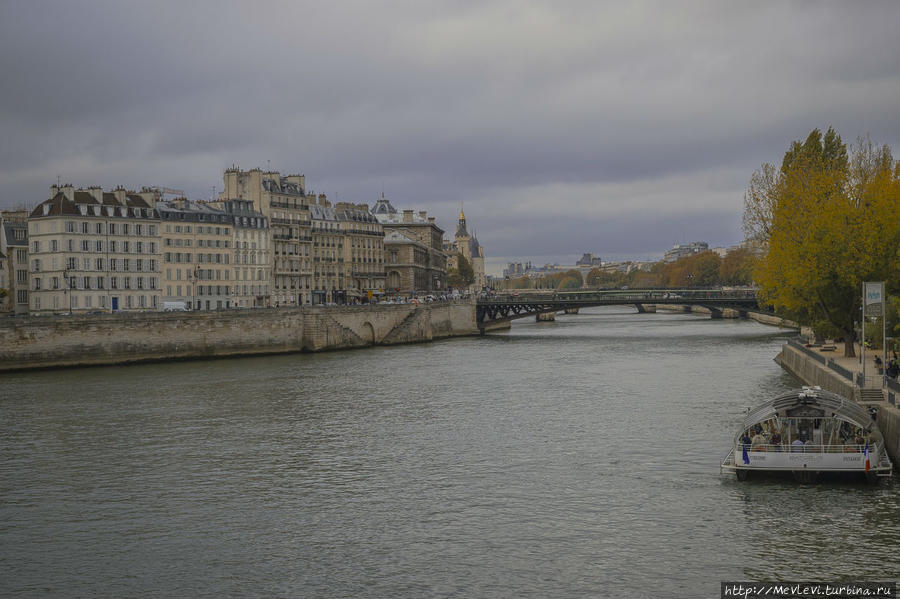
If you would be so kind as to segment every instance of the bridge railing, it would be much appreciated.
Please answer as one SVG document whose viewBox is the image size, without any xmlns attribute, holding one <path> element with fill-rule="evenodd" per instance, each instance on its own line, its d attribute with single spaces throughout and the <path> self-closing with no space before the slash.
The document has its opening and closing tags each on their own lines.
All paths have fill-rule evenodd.
<svg viewBox="0 0 900 599">
<path fill-rule="evenodd" d="M 633 301 L 637 303 L 660 301 L 675 303 L 679 300 L 696 301 L 700 300 L 737 301 L 744 302 L 755 301 L 756 297 L 754 290 L 686 289 L 671 290 L 649 289 L 637 289 L 633 290 L 614 290 L 526 291 L 507 293 L 497 293 L 479 298 L 478 302 L 527 302 L 542 301 L 562 303 L 567 302 L 579 302 L 599 300 Z"/>
</svg>

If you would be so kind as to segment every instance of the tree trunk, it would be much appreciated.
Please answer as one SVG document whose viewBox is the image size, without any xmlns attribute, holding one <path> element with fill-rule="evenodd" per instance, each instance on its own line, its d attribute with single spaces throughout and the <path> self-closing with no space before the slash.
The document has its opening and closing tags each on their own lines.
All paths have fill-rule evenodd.
<svg viewBox="0 0 900 599">
<path fill-rule="evenodd" d="M 848 333 L 845 330 L 844 337 L 844 357 L 856 357 L 854 343 L 854 335 L 852 331 Z"/>
</svg>

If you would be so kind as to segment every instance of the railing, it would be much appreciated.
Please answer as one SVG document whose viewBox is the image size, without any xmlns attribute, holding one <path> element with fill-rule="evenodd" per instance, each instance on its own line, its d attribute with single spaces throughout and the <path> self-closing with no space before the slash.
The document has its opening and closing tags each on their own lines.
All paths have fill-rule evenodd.
<svg viewBox="0 0 900 599">
<path fill-rule="evenodd" d="M 768 444 L 753 446 L 748 444 L 747 449 L 748 453 L 758 452 L 781 453 L 864 453 L 865 449 L 865 444 L 860 445 L 854 444 L 825 444 L 821 445 L 805 444 L 801 446 L 774 444 Z M 871 456 L 874 456 L 878 449 L 878 445 L 874 443 L 869 445 L 869 452 Z M 741 443 L 737 446 L 741 450 Z"/>
<path fill-rule="evenodd" d="M 787 341 L 790 346 L 802 352 L 823 364 L 823 365 L 827 365 L 828 360 L 820 354 L 806 347 L 801 343 L 794 339 Z"/>
<path fill-rule="evenodd" d="M 828 359 L 826 364 L 829 368 L 833 370 L 848 380 L 853 381 L 854 377 L 853 373 L 843 367 L 839 365 L 832 359 Z M 863 382 L 858 380 L 857 384 L 863 387 Z"/>
</svg>

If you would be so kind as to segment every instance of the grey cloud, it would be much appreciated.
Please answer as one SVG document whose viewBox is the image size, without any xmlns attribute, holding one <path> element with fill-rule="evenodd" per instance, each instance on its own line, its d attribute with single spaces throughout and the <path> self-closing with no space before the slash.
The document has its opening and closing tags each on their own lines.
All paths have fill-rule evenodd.
<svg viewBox="0 0 900 599">
<path fill-rule="evenodd" d="M 230 164 L 304 172 L 313 188 L 348 200 L 372 202 L 383 187 L 396 203 L 431 211 L 451 232 L 461 200 L 489 253 L 556 253 L 561 242 L 588 243 L 597 230 L 626 248 L 668 247 L 674 240 L 704 238 L 739 239 L 741 190 L 762 161 L 778 162 L 791 140 L 804 137 L 812 128 L 834 125 L 847 141 L 869 131 L 877 142 L 897 145 L 900 135 L 894 100 L 900 93 L 899 43 L 893 30 L 900 13 L 895 3 L 783 3 L 738 5 L 715 2 L 646 3 L 440 2 L 376 5 L 368 2 L 306 3 L 302 2 L 9 2 L 0 5 L 0 69 L 6 81 L 0 100 L 0 205 L 41 201 L 58 173 L 75 184 L 159 184 L 183 188 L 194 197 L 207 197 Z M 535 198 L 550 192 L 562 194 L 545 200 L 554 207 L 542 217 L 531 212 Z M 555 210 L 566 217 L 570 233 L 552 219 Z M 524 252 L 527 243 L 547 246 Z M 669 208 L 684 205 L 682 217 Z"/>
</svg>

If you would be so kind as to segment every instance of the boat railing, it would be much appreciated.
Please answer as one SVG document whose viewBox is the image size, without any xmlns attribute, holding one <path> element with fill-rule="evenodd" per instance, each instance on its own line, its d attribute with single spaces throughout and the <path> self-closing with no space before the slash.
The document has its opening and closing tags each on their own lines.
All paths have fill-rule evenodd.
<svg viewBox="0 0 900 599">
<path fill-rule="evenodd" d="M 865 444 L 860 445 L 854 444 L 828 444 L 820 445 L 806 444 L 799 446 L 776 444 L 771 444 L 759 445 L 753 446 L 747 443 L 746 447 L 748 452 L 806 453 L 864 453 L 865 449 Z M 869 451 L 871 455 L 874 455 L 878 448 L 877 444 L 869 444 Z M 741 449 L 743 444 L 739 444 L 737 448 Z"/>
</svg>

